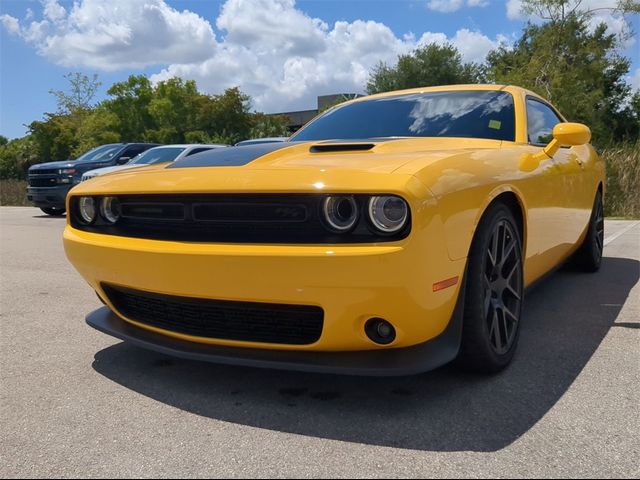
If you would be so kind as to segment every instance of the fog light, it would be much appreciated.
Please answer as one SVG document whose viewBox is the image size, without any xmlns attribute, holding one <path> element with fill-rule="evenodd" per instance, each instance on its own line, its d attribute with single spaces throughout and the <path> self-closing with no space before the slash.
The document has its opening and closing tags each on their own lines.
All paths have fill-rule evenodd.
<svg viewBox="0 0 640 480">
<path fill-rule="evenodd" d="M 365 325 L 365 334 L 375 343 L 384 345 L 392 343 L 396 337 L 396 331 L 392 324 L 381 318 L 370 318 Z"/>
</svg>

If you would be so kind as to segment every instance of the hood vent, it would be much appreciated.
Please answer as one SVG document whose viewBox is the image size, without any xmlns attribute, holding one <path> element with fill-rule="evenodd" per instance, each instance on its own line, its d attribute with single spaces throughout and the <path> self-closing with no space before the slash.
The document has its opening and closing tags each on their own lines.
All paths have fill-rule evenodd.
<svg viewBox="0 0 640 480">
<path fill-rule="evenodd" d="M 370 150 L 376 145 L 372 143 L 333 143 L 331 144 L 320 144 L 314 145 L 310 147 L 310 152 L 313 153 L 337 152 L 360 151 L 365 151 Z"/>
</svg>

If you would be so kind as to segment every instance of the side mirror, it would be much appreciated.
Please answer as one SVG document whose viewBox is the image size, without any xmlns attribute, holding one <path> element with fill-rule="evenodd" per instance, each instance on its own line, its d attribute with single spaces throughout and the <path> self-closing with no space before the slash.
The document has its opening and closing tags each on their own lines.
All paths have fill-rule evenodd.
<svg viewBox="0 0 640 480">
<path fill-rule="evenodd" d="M 577 146 L 587 144 L 591 138 L 591 131 L 587 126 L 579 123 L 574 123 L 567 122 L 563 123 L 558 123 L 553 130 L 553 139 L 541 152 L 534 154 L 524 154 L 519 161 L 519 168 L 524 171 L 530 172 L 536 169 L 543 160 L 554 156 L 562 145 Z"/>
<path fill-rule="evenodd" d="M 116 162 L 118 165 L 122 165 L 127 163 L 131 158 L 131 157 L 124 156 L 117 159 Z"/>
<path fill-rule="evenodd" d="M 591 131 L 587 126 L 579 123 L 558 123 L 553 130 L 553 138 L 558 141 L 562 145 L 566 145 L 575 146 L 587 144 L 591 138 Z"/>
</svg>

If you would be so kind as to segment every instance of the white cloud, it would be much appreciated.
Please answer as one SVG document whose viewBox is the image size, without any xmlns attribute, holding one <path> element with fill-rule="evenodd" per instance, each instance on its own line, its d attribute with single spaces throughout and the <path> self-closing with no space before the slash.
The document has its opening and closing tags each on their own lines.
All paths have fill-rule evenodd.
<svg viewBox="0 0 640 480">
<path fill-rule="evenodd" d="M 479 32 L 466 29 L 459 29 L 451 39 L 442 33 L 425 32 L 418 43 L 420 45 L 425 45 L 431 43 L 443 44 L 449 43 L 457 48 L 465 62 L 480 62 L 484 60 L 488 52 L 496 48 L 500 45 L 509 43 L 505 36 L 499 35 L 494 40 Z"/>
<path fill-rule="evenodd" d="M 627 49 L 635 44 L 635 38 L 631 33 L 629 26 L 623 15 L 616 10 L 619 0 L 580 0 L 578 8 L 584 11 L 592 11 L 592 17 L 589 22 L 590 29 L 594 29 L 602 23 L 606 24 L 608 33 L 618 35 L 622 42 L 623 48 Z M 512 20 L 525 20 L 529 19 L 537 23 L 543 20 L 539 16 L 526 14 L 522 9 L 522 0 L 508 0 L 506 3 L 506 13 L 508 18 Z M 566 9 L 569 11 L 575 6 L 578 0 L 571 0 Z"/>
<path fill-rule="evenodd" d="M 448 13 L 457 11 L 462 8 L 465 4 L 469 7 L 483 7 L 489 4 L 487 0 L 467 0 L 465 3 L 465 0 L 429 0 L 427 3 L 427 8 L 431 10 L 443 13 Z"/>
<path fill-rule="evenodd" d="M 507 17 L 512 20 L 521 20 L 525 18 L 525 14 L 522 11 L 522 0 L 507 0 L 506 5 Z"/>
<path fill-rule="evenodd" d="M 2 14 L 4 15 L 0 15 L 0 21 L 9 34 L 14 35 L 19 35 L 20 31 L 19 20 L 7 14 Z"/>
<path fill-rule="evenodd" d="M 462 29 L 450 37 L 440 32 L 410 33 L 398 36 L 384 23 L 361 20 L 351 22 L 339 21 L 332 25 L 306 14 L 297 8 L 294 0 L 226 0 L 215 22 L 221 36 L 217 40 L 209 22 L 188 11 L 177 11 L 161 0 L 79 0 L 65 9 L 55 0 L 43 0 L 42 18 L 23 22 L 10 18 L 0 17 L 6 29 L 17 33 L 49 60 L 57 64 L 103 70 L 134 69 L 157 64 L 163 68 L 150 78 L 155 82 L 175 76 L 196 80 L 201 91 L 219 93 L 228 87 L 237 86 L 253 97 L 254 108 L 269 112 L 312 108 L 318 94 L 363 92 L 372 69 L 381 61 L 393 66 L 399 54 L 405 54 L 426 43 L 450 43 L 457 47 L 465 61 L 483 61 L 488 51 L 504 41 L 503 37 L 490 38 L 479 32 Z"/>
<path fill-rule="evenodd" d="M 114 70 L 126 68 L 142 68 L 146 66 L 178 62 L 206 60 L 215 48 L 215 36 L 209 23 L 194 13 L 186 11 L 180 12 L 170 7 L 162 0 L 111 0 L 107 3 L 99 0 L 84 0 L 75 3 L 69 12 L 55 0 L 43 0 L 43 20 L 24 23 L 15 31 L 15 22 L 2 20 L 3 25 L 12 24 L 7 30 L 17 33 L 27 42 L 35 46 L 38 52 L 56 64 L 68 66 L 83 66 L 104 70 Z"/>
<path fill-rule="evenodd" d="M 457 11 L 461 8 L 463 4 L 463 0 L 430 0 L 426 6 L 431 10 L 446 13 Z"/>
</svg>

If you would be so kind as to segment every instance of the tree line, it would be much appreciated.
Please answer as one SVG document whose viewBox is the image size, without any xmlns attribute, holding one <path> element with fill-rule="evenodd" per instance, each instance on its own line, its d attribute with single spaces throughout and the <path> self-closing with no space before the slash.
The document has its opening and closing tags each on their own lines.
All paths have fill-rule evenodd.
<svg viewBox="0 0 640 480">
<path fill-rule="evenodd" d="M 608 32 L 605 24 L 592 27 L 594 11 L 579 8 L 582 2 L 571 0 L 523 0 L 523 7 L 543 21 L 527 24 L 513 47 L 501 46 L 490 52 L 484 63 L 466 63 L 453 45 L 427 44 L 406 55 L 400 55 L 394 67 L 379 63 L 372 71 L 365 90 L 370 93 L 425 86 L 473 83 L 513 84 L 529 89 L 548 99 L 570 120 L 587 124 L 593 132 L 593 144 L 600 149 L 622 144 L 636 145 L 640 134 L 640 90 L 634 92 L 626 80 L 631 61 L 618 53 L 626 37 Z M 251 112 L 250 98 L 237 88 L 231 88 L 218 95 L 200 94 L 194 81 L 174 78 L 153 85 L 145 75 L 132 75 L 126 81 L 113 84 L 107 91 L 108 98 L 94 106 L 93 100 L 100 84 L 97 78 L 76 73 L 67 75 L 70 91 L 53 91 L 59 110 L 29 124 L 29 135 L 9 142 L 0 136 L 0 178 L 23 178 L 28 167 L 34 163 L 72 158 L 97 145 L 114 142 L 141 141 L 164 143 L 233 143 L 246 138 L 287 135 L 286 118 Z M 615 8 L 622 13 L 640 13 L 640 4 L 635 0 L 623 0 Z"/>
<path fill-rule="evenodd" d="M 247 138 L 287 135 L 287 118 L 251 111 L 250 97 L 236 88 L 230 88 L 218 95 L 208 95 L 199 92 L 195 81 L 173 78 L 153 84 L 145 75 L 132 75 L 125 81 L 113 84 L 107 91 L 108 99 L 93 105 L 95 94 L 100 86 L 97 76 L 89 77 L 79 73 L 65 75 L 69 85 L 68 91 L 50 91 L 56 97 L 57 112 L 45 114 L 43 120 L 33 121 L 29 126 L 29 135 L 10 141 L 0 138 L 0 179 L 25 178 L 27 168 L 34 163 L 75 158 L 84 152 L 101 144 L 122 142 L 183 143 L 213 143 L 232 144 Z"/>
</svg>

